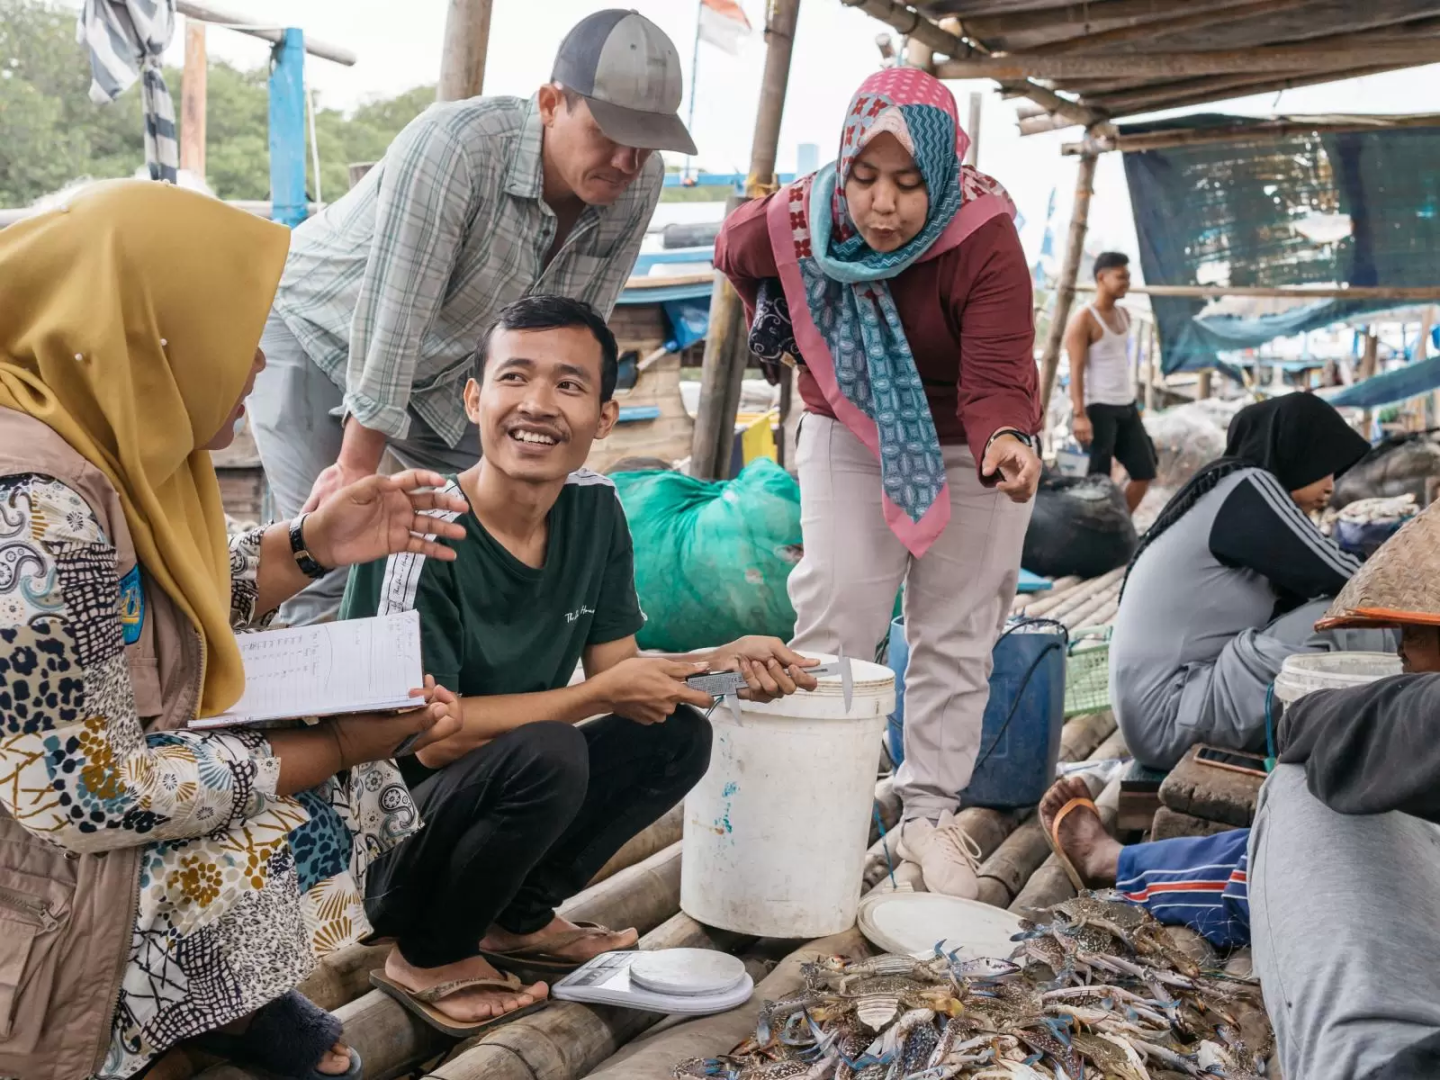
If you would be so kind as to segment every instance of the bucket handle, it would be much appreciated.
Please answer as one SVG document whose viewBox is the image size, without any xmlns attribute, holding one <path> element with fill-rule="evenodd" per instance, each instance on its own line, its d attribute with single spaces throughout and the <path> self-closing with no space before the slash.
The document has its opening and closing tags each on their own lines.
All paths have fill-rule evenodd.
<svg viewBox="0 0 1440 1080">
<path fill-rule="evenodd" d="M 977 760 L 974 769 L 978 770 L 985 763 L 1004 737 L 1019 707 L 1030 681 L 1041 662 L 1051 652 L 1064 647 L 1063 639 L 1066 635 L 1062 634 L 1062 640 L 1047 644 L 1032 661 L 1023 678 L 1007 716 L 991 745 Z M 1035 623 L 1053 623 L 1064 626 L 1054 620 L 1034 619 Z M 1001 637 L 1002 640 L 1011 630 L 1007 630 Z"/>
</svg>

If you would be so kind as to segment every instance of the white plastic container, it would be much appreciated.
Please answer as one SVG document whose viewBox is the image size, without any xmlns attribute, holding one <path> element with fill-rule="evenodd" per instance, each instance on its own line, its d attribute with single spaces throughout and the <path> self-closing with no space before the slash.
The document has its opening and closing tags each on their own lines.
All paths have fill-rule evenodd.
<svg viewBox="0 0 1440 1080">
<path fill-rule="evenodd" d="M 822 679 L 816 692 L 803 692 L 770 704 L 743 703 L 739 723 L 724 702 L 710 714 L 714 735 L 710 769 L 688 796 L 685 805 L 681 910 L 704 924 L 755 936 L 812 939 L 843 931 L 855 924 L 871 818 L 881 735 L 895 706 L 894 675 L 886 666 L 852 660 L 853 698 L 849 714 L 845 712 L 839 675 Z"/>
<path fill-rule="evenodd" d="M 1341 689 L 1357 686 L 1402 673 L 1401 660 L 1394 654 L 1373 652 L 1299 653 L 1286 659 L 1275 681 L 1275 696 L 1280 702 L 1291 703 L 1316 690 Z"/>
</svg>

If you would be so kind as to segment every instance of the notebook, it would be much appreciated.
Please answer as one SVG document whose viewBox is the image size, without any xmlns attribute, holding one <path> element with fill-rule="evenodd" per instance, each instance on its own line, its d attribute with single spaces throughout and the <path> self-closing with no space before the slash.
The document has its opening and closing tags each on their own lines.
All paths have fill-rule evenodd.
<svg viewBox="0 0 1440 1080">
<path fill-rule="evenodd" d="M 413 610 L 398 614 L 238 635 L 247 686 L 239 702 L 226 713 L 189 722 L 189 728 L 221 728 L 309 717 L 396 710 L 423 703 L 408 692 L 423 685 L 419 614 Z"/>
</svg>

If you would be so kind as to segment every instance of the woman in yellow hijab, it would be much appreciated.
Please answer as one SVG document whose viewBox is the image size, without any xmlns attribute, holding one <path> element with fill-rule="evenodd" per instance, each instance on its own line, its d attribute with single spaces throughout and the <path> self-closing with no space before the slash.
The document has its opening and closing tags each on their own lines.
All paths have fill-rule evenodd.
<svg viewBox="0 0 1440 1080">
<path fill-rule="evenodd" d="M 190 718 L 224 712 L 242 693 L 243 674 L 232 628 L 256 626 L 319 571 L 409 550 L 444 559 L 454 553 L 423 535 L 457 539 L 464 529 L 419 516 L 429 509 L 464 510 L 436 492 L 440 476 L 415 471 L 356 484 L 297 522 L 263 527 L 229 541 L 209 451 L 228 445 L 264 356 L 256 348 L 288 248 L 288 230 L 200 195 L 149 182 L 119 181 L 86 188 L 66 205 L 0 231 L 0 1075 L 119 1080 L 144 1070 L 166 1049 L 198 1037 L 281 1077 L 359 1076 L 359 1057 L 339 1043 L 339 1022 L 292 991 L 319 957 L 368 933 L 361 900 L 366 865 L 419 826 L 412 802 L 389 757 L 414 735 L 422 746 L 455 728 L 454 697 L 427 680 L 425 708 L 394 716 L 349 717 L 295 730 L 185 730 Z"/>
</svg>

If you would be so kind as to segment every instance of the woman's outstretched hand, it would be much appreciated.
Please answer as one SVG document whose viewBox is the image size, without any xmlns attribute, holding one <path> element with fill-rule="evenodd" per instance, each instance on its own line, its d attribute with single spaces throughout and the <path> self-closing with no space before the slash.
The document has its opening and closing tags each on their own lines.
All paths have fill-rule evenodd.
<svg viewBox="0 0 1440 1080">
<path fill-rule="evenodd" d="M 311 556 L 324 567 L 335 568 L 370 562 L 396 553 L 411 552 L 443 560 L 454 560 L 455 552 L 439 539 L 460 540 L 466 535 L 463 525 L 426 515 L 427 511 L 464 513 L 469 507 L 464 497 L 440 492 L 447 482 L 440 474 L 425 470 L 407 470 L 391 476 L 369 476 L 338 491 L 322 503 L 305 521 L 302 538 Z"/>
<path fill-rule="evenodd" d="M 981 471 L 983 477 L 1001 476 L 996 488 L 1015 502 L 1024 503 L 1033 497 L 1037 489 L 1041 473 L 1041 462 L 1035 451 L 1012 435 L 1002 433 L 991 441 L 986 451 Z"/>
</svg>

